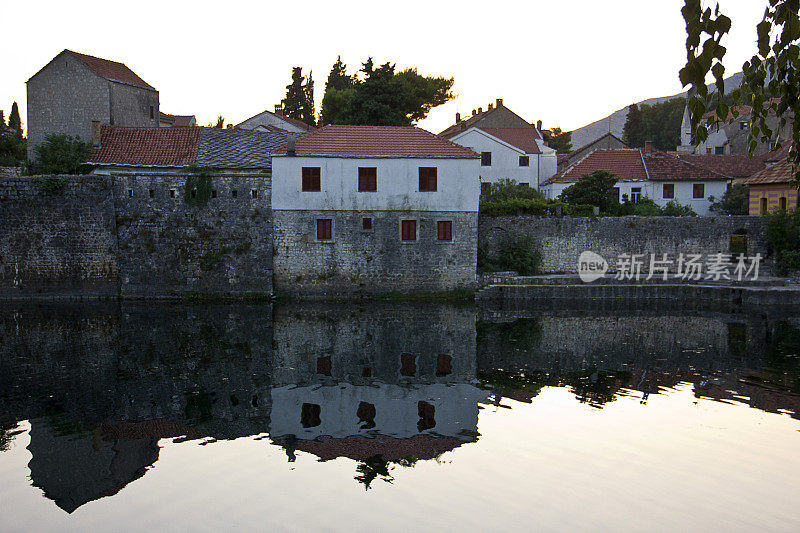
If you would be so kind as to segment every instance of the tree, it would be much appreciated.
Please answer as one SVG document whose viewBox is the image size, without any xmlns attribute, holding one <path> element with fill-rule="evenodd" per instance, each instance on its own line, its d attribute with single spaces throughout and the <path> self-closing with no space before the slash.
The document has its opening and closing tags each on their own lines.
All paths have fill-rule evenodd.
<svg viewBox="0 0 800 533">
<path fill-rule="evenodd" d="M 634 103 L 629 106 L 626 122 L 623 131 L 623 142 L 630 147 L 635 148 L 640 148 L 644 146 L 644 127 L 642 114 L 637 104 Z"/>
<path fill-rule="evenodd" d="M 43 143 L 35 148 L 37 158 L 36 173 L 45 174 L 74 174 L 81 173 L 86 170 L 85 163 L 91 153 L 91 143 L 81 141 L 79 137 L 74 137 L 62 134 L 49 134 Z"/>
<path fill-rule="evenodd" d="M 712 196 L 709 196 L 710 206 L 710 211 L 716 214 L 723 215 L 747 215 L 749 212 L 749 187 L 745 185 L 738 185 L 733 186 L 726 191 L 721 199 L 717 200 Z"/>
<path fill-rule="evenodd" d="M 660 150 L 676 150 L 680 142 L 681 127 L 686 100 L 680 97 L 651 105 L 642 105 L 640 109 L 642 130 L 642 145 L 628 145 L 630 146 L 641 147 L 645 141 L 652 141 L 654 147 Z"/>
<path fill-rule="evenodd" d="M 22 125 L 17 102 L 13 102 L 9 118 L 8 126 L 16 132 L 15 134 L 20 141 L 22 138 Z"/>
<path fill-rule="evenodd" d="M 572 148 L 571 139 L 571 132 L 565 132 L 559 127 L 554 127 L 549 130 L 549 135 L 548 146 L 554 149 L 560 154 L 565 154 L 570 152 Z"/>
<path fill-rule="evenodd" d="M 302 67 L 292 67 L 291 83 L 286 86 L 287 91 L 286 96 L 283 101 L 283 112 L 284 116 L 302 121 L 310 125 L 314 126 L 316 122 L 314 108 L 313 81 L 310 75 L 307 80 L 302 74 Z"/>
<path fill-rule="evenodd" d="M 355 78 L 347 74 L 346 69 L 346 65 L 341 60 L 341 56 L 337 56 L 337 60 L 332 67 L 326 82 L 325 88 L 326 94 L 330 89 L 343 90 L 351 88 L 354 86 Z"/>
<path fill-rule="evenodd" d="M 223 116 L 221 114 L 217 119 L 215 125 L 212 127 L 219 129 L 223 129 L 225 120 Z"/>
<path fill-rule="evenodd" d="M 303 92 L 304 98 L 301 107 L 301 120 L 307 124 L 312 126 L 316 126 L 316 115 L 314 99 L 314 84 L 311 70 L 303 86 Z"/>
<path fill-rule="evenodd" d="M 0 110 L 0 131 L 1 131 L 6 128 L 6 124 L 3 110 Z"/>
<path fill-rule="evenodd" d="M 767 0 L 764 16 L 756 26 L 757 52 L 742 65 L 743 79 L 741 87 L 730 93 L 736 105 L 749 105 L 752 109 L 751 127 L 748 132 L 750 155 L 754 154 L 759 142 L 774 142 L 774 133 L 766 121 L 772 112 L 780 119 L 781 127 L 785 126 L 789 118 L 793 120 L 792 132 L 793 144 L 789 152 L 789 158 L 795 165 L 796 177 L 800 178 L 800 123 L 794 119 L 800 112 L 800 0 Z M 682 14 L 686 23 L 687 37 L 686 41 L 687 61 L 678 74 L 683 87 L 690 86 L 688 108 L 694 133 L 694 142 L 698 145 L 708 139 L 708 121 L 704 124 L 702 118 L 706 112 L 713 110 L 721 122 L 737 117 L 737 112 L 726 100 L 724 78 L 725 68 L 722 63 L 727 50 L 720 42 L 731 29 L 732 20 L 720 12 L 718 4 L 713 12 L 710 8 L 703 9 L 701 0 L 684 0 Z M 713 97 L 705 80 L 709 73 L 714 77 L 717 96 Z"/>
<path fill-rule="evenodd" d="M 565 189 L 559 197 L 562 202 L 579 205 L 591 205 L 599 207 L 602 213 L 613 213 L 619 204 L 618 197 L 614 188 L 617 182 L 617 176 L 606 170 L 596 170 L 589 174 L 580 177 L 577 183 Z"/>
</svg>

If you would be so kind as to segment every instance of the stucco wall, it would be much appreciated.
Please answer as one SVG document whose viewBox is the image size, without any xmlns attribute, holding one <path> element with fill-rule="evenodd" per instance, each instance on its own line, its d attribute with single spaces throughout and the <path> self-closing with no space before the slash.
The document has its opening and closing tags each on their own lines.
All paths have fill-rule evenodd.
<svg viewBox="0 0 800 533">
<path fill-rule="evenodd" d="M 780 208 L 780 198 L 786 198 L 786 210 L 796 209 L 798 204 L 798 191 L 797 187 L 790 184 L 768 184 L 764 185 L 751 185 L 749 195 L 749 215 L 762 215 L 762 199 L 767 198 L 767 211 L 774 211 Z"/>
<path fill-rule="evenodd" d="M 511 234 L 530 235 L 543 255 L 543 271 L 555 273 L 577 273 L 578 256 L 584 251 L 588 250 L 599 254 L 609 262 L 610 270 L 614 270 L 617 257 L 621 254 L 645 254 L 648 262 L 650 254 L 669 254 L 669 258 L 675 259 L 679 253 L 688 254 L 703 254 L 730 253 L 731 235 L 740 230 L 748 231 L 748 256 L 758 252 L 765 256 L 767 244 L 764 228 L 764 221 L 760 217 L 741 216 L 719 217 L 655 217 L 547 218 L 527 216 L 507 217 L 489 217 L 481 216 L 479 226 L 479 248 L 490 254 L 497 252 L 505 236 Z"/>
</svg>

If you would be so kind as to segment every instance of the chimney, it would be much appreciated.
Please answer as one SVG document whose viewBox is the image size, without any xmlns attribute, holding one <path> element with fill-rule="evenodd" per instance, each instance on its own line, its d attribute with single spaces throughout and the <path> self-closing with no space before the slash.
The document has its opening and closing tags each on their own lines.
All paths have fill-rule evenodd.
<svg viewBox="0 0 800 533">
<path fill-rule="evenodd" d="M 477 113 L 480 114 L 483 112 L 482 107 L 480 107 L 477 109 Z"/>
<path fill-rule="evenodd" d="M 490 103 L 489 102 L 487 111 L 491 111 L 493 109 L 493 105 L 494 104 Z"/>
<path fill-rule="evenodd" d="M 503 99 L 501 98 L 497 98 L 496 101 L 496 107 L 499 108 L 503 106 Z"/>
<path fill-rule="evenodd" d="M 101 129 L 101 125 L 100 121 L 92 121 L 92 126 L 91 141 L 94 148 L 100 148 Z"/>
<path fill-rule="evenodd" d="M 472 111 L 472 116 L 475 116 L 476 115 L 476 111 L 474 108 Z"/>
<path fill-rule="evenodd" d="M 461 120 L 461 116 L 459 112 L 456 112 L 455 117 L 456 124 L 457 122 L 458 124 Z"/>
<path fill-rule="evenodd" d="M 276 104 L 274 107 L 274 113 L 278 115 L 283 116 L 283 111 L 282 104 Z"/>
<path fill-rule="evenodd" d="M 542 129 L 542 122 L 541 120 L 537 120 L 536 125 L 537 130 L 541 131 Z"/>
<path fill-rule="evenodd" d="M 648 154 L 653 152 L 653 150 L 652 141 L 645 141 L 644 146 L 644 153 Z"/>
<path fill-rule="evenodd" d="M 287 155 L 290 156 L 296 156 L 295 139 L 296 138 L 292 137 L 288 140 L 287 149 Z"/>
</svg>

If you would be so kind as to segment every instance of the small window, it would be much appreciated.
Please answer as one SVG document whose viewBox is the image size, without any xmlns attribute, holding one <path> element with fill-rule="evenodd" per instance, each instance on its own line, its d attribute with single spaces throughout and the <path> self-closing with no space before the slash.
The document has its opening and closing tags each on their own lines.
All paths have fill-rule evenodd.
<svg viewBox="0 0 800 533">
<path fill-rule="evenodd" d="M 377 191 L 377 168 L 373 167 L 359 167 L 358 172 L 358 192 L 373 192 Z"/>
<path fill-rule="evenodd" d="M 417 368 L 416 363 L 416 356 L 412 354 L 408 353 L 402 353 L 401 356 L 401 368 L 400 372 L 402 376 L 411 377 L 416 375 Z"/>
<path fill-rule="evenodd" d="M 148 193 L 150 198 L 154 198 L 155 194 L 155 191 L 153 189 L 149 189 Z"/>
<path fill-rule="evenodd" d="M 154 119 L 154 106 L 150 106 L 149 108 L 150 114 L 150 119 Z"/>
<path fill-rule="evenodd" d="M 779 209 L 785 211 L 787 208 L 787 198 L 785 197 L 781 197 L 779 200 Z"/>
<path fill-rule="evenodd" d="M 317 240 L 325 241 L 326 240 L 332 240 L 332 219 L 317 219 Z"/>
<path fill-rule="evenodd" d="M 642 190 L 639 186 L 639 188 L 632 188 L 631 191 L 631 200 L 634 204 L 640 201 L 642 196 Z"/>
<path fill-rule="evenodd" d="M 491 191 L 491 183 L 483 182 L 485 183 L 481 183 L 481 193 L 482 195 L 486 195 L 490 193 Z"/>
<path fill-rule="evenodd" d="M 435 417 L 435 406 L 423 401 L 418 401 L 418 410 L 419 420 L 417 426 L 420 432 L 434 428 L 436 426 Z"/>
<path fill-rule="evenodd" d="M 417 241 L 417 220 L 401 220 L 401 237 L 402 241 Z"/>
<path fill-rule="evenodd" d="M 749 129 L 749 122 L 745 121 L 743 121 L 739 123 L 740 125 L 740 130 L 745 130 Z"/>
<path fill-rule="evenodd" d="M 176 196 L 176 191 L 173 189 L 172 188 L 169 192 L 170 198 L 175 198 Z M 213 195 L 213 192 L 212 193 Z"/>
<path fill-rule="evenodd" d="M 213 198 L 217 198 L 217 191 L 214 189 L 212 189 L 211 193 L 211 197 Z"/>
<path fill-rule="evenodd" d="M 257 199 L 258 197 L 258 190 L 254 189 L 252 189 L 251 192 L 251 196 L 253 199 Z"/>
<path fill-rule="evenodd" d="M 437 167 L 419 167 L 419 191 L 424 192 L 433 192 L 437 191 Z"/>
<path fill-rule="evenodd" d="M 302 427 L 307 428 L 319 426 L 321 423 L 321 406 L 318 404 L 303 403 L 301 409 L 301 423 Z"/>
<path fill-rule="evenodd" d="M 131 199 L 134 195 L 134 193 L 132 189 L 129 189 L 128 191 L 128 195 Z"/>
<path fill-rule="evenodd" d="M 674 184 L 663 184 L 663 188 L 662 197 L 665 199 L 673 199 L 674 197 Z"/>
<path fill-rule="evenodd" d="M 362 230 L 367 231 L 371 231 L 372 229 L 372 218 L 370 217 L 366 217 L 362 218 Z"/>
<path fill-rule="evenodd" d="M 490 152 L 482 152 L 481 155 L 481 166 L 491 166 L 492 164 L 492 153 Z"/>
<path fill-rule="evenodd" d="M 768 210 L 768 200 L 766 197 L 762 197 L 760 201 L 760 211 L 762 215 L 763 215 L 767 214 Z"/>
<path fill-rule="evenodd" d="M 693 198 L 696 199 L 701 199 L 705 197 L 704 186 L 704 184 L 693 184 Z"/>
<path fill-rule="evenodd" d="M 529 160 L 529 156 L 525 155 L 526 156 L 519 156 L 519 166 L 522 167 L 528 167 L 530 162 Z"/>
<path fill-rule="evenodd" d="M 714 151 L 715 155 L 724 155 L 725 153 L 725 147 L 723 146 L 717 146 L 719 147 L 715 147 Z"/>
<path fill-rule="evenodd" d="M 232 197 L 235 198 L 237 197 L 238 191 L 234 189 L 234 190 L 231 191 Z"/>
<path fill-rule="evenodd" d="M 331 376 L 332 367 L 332 363 L 331 356 L 326 356 L 318 357 L 316 363 L 316 372 L 318 375 Z"/>
<path fill-rule="evenodd" d="M 438 240 L 443 241 L 452 241 L 452 221 L 437 221 L 437 236 Z"/>
<path fill-rule="evenodd" d="M 320 167 L 302 167 L 302 191 L 307 192 L 316 192 L 321 191 L 321 171 Z"/>
<path fill-rule="evenodd" d="M 440 354 L 437 356 L 436 371 L 436 377 L 443 377 L 452 374 L 452 356 L 445 354 Z"/>
</svg>

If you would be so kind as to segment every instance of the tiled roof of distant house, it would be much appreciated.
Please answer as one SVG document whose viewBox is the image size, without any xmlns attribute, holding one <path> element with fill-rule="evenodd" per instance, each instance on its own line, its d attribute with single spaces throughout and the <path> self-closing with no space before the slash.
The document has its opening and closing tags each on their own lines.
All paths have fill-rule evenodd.
<svg viewBox="0 0 800 533">
<path fill-rule="evenodd" d="M 523 151 L 528 154 L 540 154 L 541 152 L 536 141 L 541 139 L 541 137 L 536 129 L 532 127 L 527 128 L 519 127 L 479 127 L 477 128 Z"/>
<path fill-rule="evenodd" d="M 496 107 L 491 107 L 484 111 L 482 110 L 459 121 L 439 133 L 440 136 L 448 139 L 468 129 L 482 120 L 487 118 L 491 115 L 497 113 L 502 109 L 504 113 L 508 113 L 510 117 L 516 118 L 520 122 L 527 124 L 527 122 L 518 115 L 506 107 L 502 105 L 502 100 L 498 100 Z"/>
<path fill-rule="evenodd" d="M 99 165 L 167 167 L 185 166 L 193 163 L 220 168 L 270 168 L 270 150 L 287 142 L 288 135 L 284 133 L 270 133 L 242 130 L 195 127 L 174 128 L 102 126 L 100 140 L 100 147 L 90 159 L 88 163 Z"/>
<path fill-rule="evenodd" d="M 156 89 L 147 83 L 129 68 L 125 64 L 67 50 L 64 50 L 79 60 L 101 77 L 111 80 L 144 88 L 154 90 Z"/>
<path fill-rule="evenodd" d="M 745 155 L 710 154 L 700 155 L 679 153 L 678 157 L 682 160 L 707 169 L 723 174 L 732 178 L 740 178 L 747 177 L 763 169 L 766 166 L 761 158 L 755 157 L 752 159 Z"/>
<path fill-rule="evenodd" d="M 245 123 L 260 116 L 267 114 L 275 117 L 286 122 L 304 130 L 309 131 L 315 130 L 315 127 L 305 123 L 301 120 L 285 116 L 284 116 L 282 112 L 274 112 L 265 110 L 243 121 Z M 269 128 L 269 126 L 262 126 L 263 127 Z"/>
<path fill-rule="evenodd" d="M 599 149 L 590 153 L 585 157 L 565 169 L 546 181 L 544 184 L 558 182 L 577 182 L 581 176 L 591 173 L 596 170 L 606 170 L 616 175 L 621 180 L 626 181 L 647 180 L 648 176 L 640 150 L 636 149 Z"/>
<path fill-rule="evenodd" d="M 646 166 L 650 179 L 656 181 L 692 181 L 715 180 L 729 180 L 730 176 L 715 171 L 700 165 L 694 164 L 664 152 L 656 152 L 644 154 L 644 158 Z"/>
<path fill-rule="evenodd" d="M 295 149 L 297 155 L 370 156 L 467 158 L 478 158 L 477 154 L 471 150 L 419 128 L 413 127 L 381 126 L 329 125 L 311 132 L 297 139 Z M 277 155 L 286 154 L 286 145 L 272 152 Z"/>
<path fill-rule="evenodd" d="M 193 126 L 196 125 L 196 119 L 194 115 L 174 115 L 162 112 L 160 112 L 160 121 L 163 122 L 170 123 L 172 126 L 181 127 Z"/>
<path fill-rule="evenodd" d="M 617 140 L 621 143 L 626 147 L 626 146 L 622 139 L 610 132 L 608 132 L 603 135 L 592 141 L 578 148 L 571 151 L 568 155 L 572 156 L 584 150 L 593 144 L 598 143 L 602 140 L 607 137 L 611 137 Z"/>
<path fill-rule="evenodd" d="M 776 184 L 782 184 L 794 182 L 795 177 L 795 173 L 791 162 L 785 159 L 749 177 L 742 180 L 741 183 L 747 185 Z"/>
</svg>

